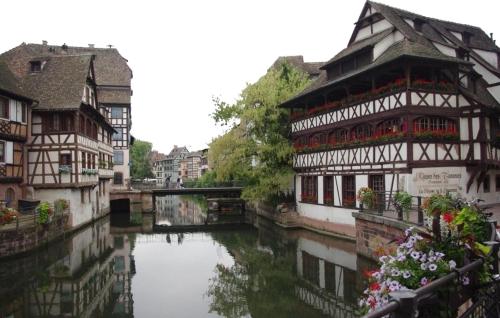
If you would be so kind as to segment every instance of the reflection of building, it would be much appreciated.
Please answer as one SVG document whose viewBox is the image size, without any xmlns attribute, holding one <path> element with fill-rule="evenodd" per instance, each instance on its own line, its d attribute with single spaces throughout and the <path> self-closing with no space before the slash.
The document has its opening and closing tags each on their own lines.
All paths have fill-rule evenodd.
<svg viewBox="0 0 500 318">
<path fill-rule="evenodd" d="M 113 256 L 114 264 L 114 276 L 115 278 L 113 286 L 113 292 L 115 299 L 114 305 L 111 313 L 120 317 L 133 317 L 133 297 L 131 289 L 131 281 L 132 277 L 135 273 L 135 262 L 132 253 L 135 237 L 135 235 L 113 235 L 113 242 L 114 252 Z"/>
<path fill-rule="evenodd" d="M 113 271 L 113 250 L 109 233 L 109 220 L 105 220 L 85 229 L 74 236 L 68 243 L 66 247 L 67 253 L 60 259 L 45 269 L 46 276 L 35 276 L 36 280 L 34 285 L 26 287 L 27 297 L 25 301 L 29 312 L 28 316 L 33 317 L 97 317 L 103 315 L 113 300 L 112 289 L 114 280 Z"/>
<path fill-rule="evenodd" d="M 303 301 L 320 310 L 325 314 L 335 317 L 355 317 L 354 313 L 357 307 L 357 293 L 356 289 L 357 273 L 357 258 L 354 246 L 348 247 L 347 244 L 341 241 L 329 241 L 339 244 L 331 245 L 327 245 L 323 242 L 319 242 L 311 238 L 303 237 L 299 237 L 297 244 L 297 271 L 299 276 L 309 283 L 305 284 L 300 284 L 296 286 L 296 294 Z"/>
<path fill-rule="evenodd" d="M 156 198 L 157 200 L 156 204 L 157 210 L 156 219 L 156 223 L 160 225 L 180 225 L 201 224 L 205 223 L 206 217 L 199 205 L 194 201 L 177 196 L 165 196 Z"/>
<path fill-rule="evenodd" d="M 323 221 L 354 225 L 354 219 L 351 213 L 358 205 L 356 194 L 361 187 L 369 187 L 378 192 L 393 193 L 401 189 L 413 195 L 429 196 L 435 193 L 457 193 L 468 199 L 476 196 L 490 203 L 499 203 L 500 179 L 500 131 L 499 114 L 500 94 L 499 49 L 492 38 L 477 27 L 429 18 L 367 0 L 355 25 L 347 47 L 320 68 L 324 71 L 315 82 L 303 92 L 281 105 L 291 109 L 291 139 L 296 150 L 293 165 L 297 173 L 296 183 L 297 209 L 301 215 Z"/>
</svg>

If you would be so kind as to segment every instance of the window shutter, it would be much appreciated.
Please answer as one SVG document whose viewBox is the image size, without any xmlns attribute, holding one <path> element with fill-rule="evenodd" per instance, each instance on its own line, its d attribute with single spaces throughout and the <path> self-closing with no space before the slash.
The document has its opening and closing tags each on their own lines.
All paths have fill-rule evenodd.
<svg viewBox="0 0 500 318">
<path fill-rule="evenodd" d="M 16 101 L 12 99 L 9 99 L 9 119 L 15 121 L 16 119 Z"/>
<path fill-rule="evenodd" d="M 8 164 L 13 164 L 13 142 L 6 142 L 5 145 L 5 163 Z"/>
</svg>

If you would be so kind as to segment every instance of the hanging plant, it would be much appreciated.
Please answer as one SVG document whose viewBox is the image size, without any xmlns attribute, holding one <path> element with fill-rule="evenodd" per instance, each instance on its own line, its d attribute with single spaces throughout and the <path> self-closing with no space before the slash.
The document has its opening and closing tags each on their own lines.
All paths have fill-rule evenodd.
<svg viewBox="0 0 500 318">
<path fill-rule="evenodd" d="M 404 191 L 400 192 L 396 192 L 394 196 L 394 200 L 393 203 L 396 209 L 406 214 L 405 215 L 406 220 L 409 220 L 409 212 L 411 208 L 412 200 L 412 196 L 408 193 Z"/>
<path fill-rule="evenodd" d="M 53 209 L 51 208 L 49 203 L 45 201 L 42 201 L 37 207 L 38 219 L 38 223 L 41 224 L 48 224 L 52 219 L 53 213 Z"/>
</svg>

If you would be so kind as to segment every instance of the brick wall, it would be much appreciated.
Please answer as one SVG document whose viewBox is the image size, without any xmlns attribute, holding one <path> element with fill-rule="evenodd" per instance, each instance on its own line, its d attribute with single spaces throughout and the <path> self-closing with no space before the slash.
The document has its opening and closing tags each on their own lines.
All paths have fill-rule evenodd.
<svg viewBox="0 0 500 318">
<path fill-rule="evenodd" d="M 65 233 L 67 230 L 69 215 L 64 215 L 61 217 L 55 218 L 51 223 L 45 226 L 43 225 L 35 225 L 21 228 L 17 230 L 14 229 L 10 230 L 0 231 L 0 258 L 11 256 L 32 250 L 43 245 Z"/>
<path fill-rule="evenodd" d="M 376 215 L 354 212 L 356 231 L 356 245 L 357 253 L 374 260 L 378 260 L 378 253 L 382 251 L 389 251 L 395 249 L 398 245 L 395 243 L 388 243 L 392 240 L 403 237 L 405 229 L 409 227 L 409 225 L 399 221 Z"/>
</svg>

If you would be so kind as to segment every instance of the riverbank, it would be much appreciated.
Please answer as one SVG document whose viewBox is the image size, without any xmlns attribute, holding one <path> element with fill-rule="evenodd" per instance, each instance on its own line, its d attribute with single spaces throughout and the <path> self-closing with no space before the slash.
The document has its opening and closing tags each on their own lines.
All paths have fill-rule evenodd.
<svg viewBox="0 0 500 318">
<path fill-rule="evenodd" d="M 9 228 L 5 230 L 0 230 L 0 260 L 6 260 L 12 258 L 17 258 L 42 248 L 57 240 L 77 232 L 82 229 L 92 225 L 101 219 L 109 215 L 110 211 L 108 210 L 102 214 L 90 220 L 75 227 L 70 227 L 70 213 L 65 213 L 60 216 L 54 217 L 50 223 L 46 224 L 39 224 L 35 222 L 31 225 L 18 228 Z"/>
</svg>

